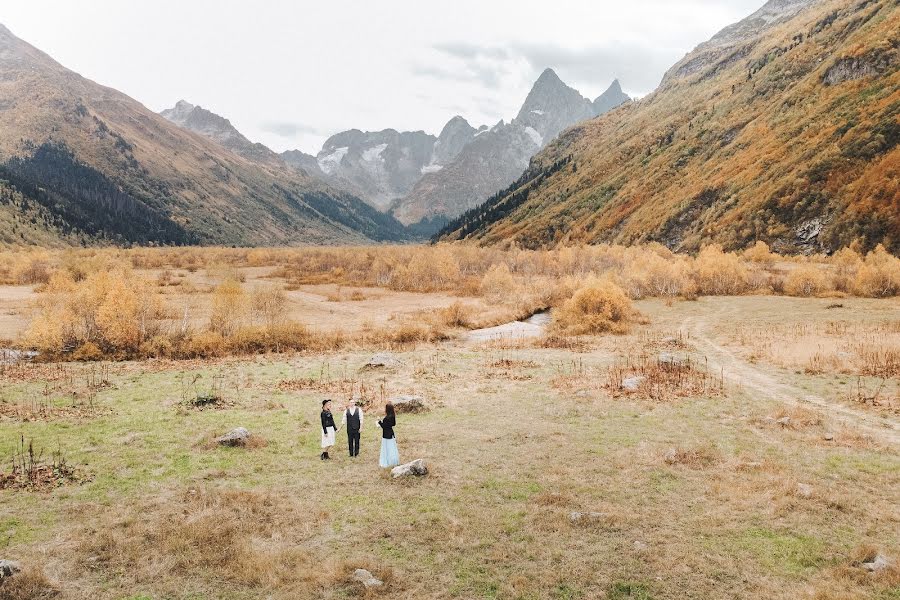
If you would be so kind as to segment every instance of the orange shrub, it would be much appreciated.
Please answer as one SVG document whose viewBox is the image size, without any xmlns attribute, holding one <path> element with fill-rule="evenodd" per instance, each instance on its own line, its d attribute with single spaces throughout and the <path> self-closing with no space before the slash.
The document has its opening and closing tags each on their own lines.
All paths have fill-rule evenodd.
<svg viewBox="0 0 900 600">
<path fill-rule="evenodd" d="M 807 297 L 816 296 L 826 292 L 832 290 L 833 286 L 827 274 L 820 267 L 810 264 L 806 264 L 798 267 L 792 270 L 785 279 L 784 286 L 785 293 L 792 296 Z"/>
<path fill-rule="evenodd" d="M 604 333 L 626 333 L 636 314 L 629 299 L 621 288 L 609 281 L 592 279 L 582 287 L 554 313 L 553 328 L 562 333 L 577 335 Z"/>
<path fill-rule="evenodd" d="M 876 249 L 868 254 L 858 270 L 852 286 L 855 294 L 867 297 L 891 297 L 900 294 L 900 260 L 886 251 L 880 244 Z"/>
<path fill-rule="evenodd" d="M 747 291 L 749 284 L 749 271 L 736 254 L 723 252 L 719 245 L 711 245 L 703 248 L 696 258 L 694 265 L 694 276 L 698 293 L 702 295 L 737 295 Z"/>
</svg>

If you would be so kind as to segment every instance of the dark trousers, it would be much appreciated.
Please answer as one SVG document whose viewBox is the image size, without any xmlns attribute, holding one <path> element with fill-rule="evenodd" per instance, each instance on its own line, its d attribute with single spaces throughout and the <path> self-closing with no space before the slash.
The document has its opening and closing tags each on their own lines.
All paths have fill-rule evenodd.
<svg viewBox="0 0 900 600">
<path fill-rule="evenodd" d="M 360 430 L 352 430 L 348 428 L 347 431 L 349 448 L 349 452 L 350 456 L 359 456 L 360 438 Z"/>
</svg>

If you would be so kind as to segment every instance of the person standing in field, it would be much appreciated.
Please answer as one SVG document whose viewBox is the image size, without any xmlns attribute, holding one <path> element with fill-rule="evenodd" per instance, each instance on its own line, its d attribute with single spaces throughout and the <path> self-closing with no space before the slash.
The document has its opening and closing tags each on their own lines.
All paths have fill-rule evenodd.
<svg viewBox="0 0 900 600">
<path fill-rule="evenodd" d="M 350 457 L 355 457 L 359 455 L 360 443 L 360 433 L 363 423 L 364 416 L 362 409 L 358 407 L 355 398 L 350 398 L 349 405 L 343 412 L 342 421 L 342 427 L 346 426 Z"/>
<path fill-rule="evenodd" d="M 392 404 L 388 402 L 385 407 L 385 415 L 383 419 L 378 421 L 378 425 L 382 428 L 382 439 L 379 464 L 382 468 L 392 467 L 400 464 L 398 449 L 394 432 L 394 428 L 396 424 L 396 420 L 394 408 Z"/>
<path fill-rule="evenodd" d="M 335 445 L 336 427 L 330 408 L 330 404 L 331 400 L 326 399 L 322 401 L 321 423 L 322 429 L 322 435 L 321 446 L 323 450 L 321 456 L 321 460 L 329 460 L 329 449 Z"/>
</svg>

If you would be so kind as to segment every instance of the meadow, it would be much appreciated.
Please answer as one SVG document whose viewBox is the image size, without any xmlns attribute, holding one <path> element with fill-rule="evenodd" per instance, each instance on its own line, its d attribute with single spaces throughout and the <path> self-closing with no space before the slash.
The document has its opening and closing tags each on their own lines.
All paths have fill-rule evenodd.
<svg viewBox="0 0 900 600">
<path fill-rule="evenodd" d="M 829 257 L 782 257 L 759 246 L 737 255 L 709 247 L 695 257 L 674 255 L 660 247 L 583 247 L 540 252 L 445 246 L 430 247 L 255 249 L 16 250 L 0 256 L 0 334 L 6 347 L 40 352 L 29 361 L 7 352 L 0 369 L 0 558 L 19 561 L 23 572 L 0 582 L 0 598 L 602 598 L 802 598 L 830 600 L 900 597 L 900 271 L 898 259 L 878 250 L 864 257 L 850 250 Z M 330 462 L 319 461 L 319 400 L 358 397 L 371 418 L 387 401 L 405 395 L 421 396 L 428 410 L 397 416 L 401 460 L 424 458 L 431 472 L 423 478 L 393 479 L 377 467 L 378 429 L 369 418 L 359 459 L 348 458 L 342 431 Z M 253 444 L 222 448 L 213 439 L 238 426 L 251 430 Z M 548 324 L 530 327 L 487 329 L 549 310 Z M 366 589 L 352 577 L 357 568 L 369 569 L 384 585 Z M 390 352 L 394 366 L 365 368 L 375 352 Z M 877 555 L 891 564 L 872 570 Z"/>
</svg>

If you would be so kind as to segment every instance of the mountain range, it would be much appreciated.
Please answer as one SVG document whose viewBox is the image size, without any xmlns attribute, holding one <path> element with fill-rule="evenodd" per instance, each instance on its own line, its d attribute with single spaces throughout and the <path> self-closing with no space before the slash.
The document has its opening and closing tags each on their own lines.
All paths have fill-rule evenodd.
<svg viewBox="0 0 900 600">
<path fill-rule="evenodd" d="M 532 160 L 524 174 L 505 189 L 447 225 L 434 239 L 539 247 L 578 243 L 658 241 L 677 251 L 693 251 L 712 241 L 736 249 L 761 239 L 782 252 L 828 252 L 854 243 L 864 250 L 883 242 L 891 251 L 900 252 L 900 10 L 898 0 L 771 0 L 749 17 L 719 32 L 669 69 L 656 91 L 604 116 L 568 128 Z"/>
<path fill-rule="evenodd" d="M 526 168 L 530 158 L 566 127 L 602 114 L 630 100 L 616 79 L 605 93 L 592 102 L 562 82 L 552 69 L 546 69 L 537 80 L 516 117 L 508 124 L 502 121 L 494 126 L 472 127 L 461 115 L 451 118 L 437 137 L 422 131 L 402 132 L 393 129 L 371 132 L 354 129 L 338 133 L 327 139 L 316 156 L 294 150 L 281 153 L 280 158 L 303 174 L 315 177 L 330 185 L 362 199 L 382 212 L 389 212 L 416 231 L 431 234 L 448 220 L 479 204 L 490 195 L 515 180 Z M 182 100 L 160 114 L 174 123 L 214 140 L 244 157 L 271 163 L 277 156 L 261 144 L 253 144 L 237 131 L 227 119 Z"/>
<path fill-rule="evenodd" d="M 285 165 L 280 158 L 238 136 L 215 140 L 194 133 L 167 120 L 122 93 L 93 82 L 69 70 L 0 26 L 0 173 L 0 242 L 20 244 L 199 244 L 266 245 L 330 243 L 364 243 L 407 240 L 411 234 L 399 222 L 349 194 Z M 218 117 L 191 112 L 190 123 L 199 127 L 217 127 Z"/>
</svg>

